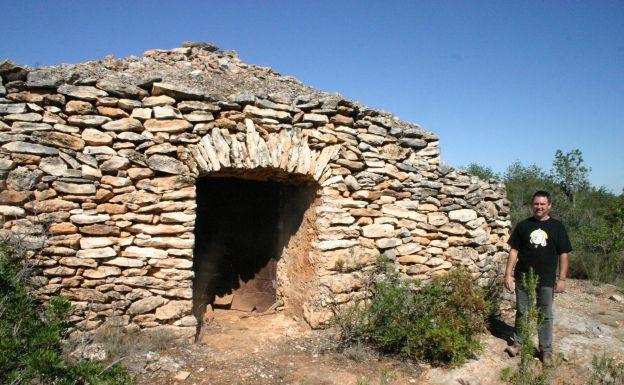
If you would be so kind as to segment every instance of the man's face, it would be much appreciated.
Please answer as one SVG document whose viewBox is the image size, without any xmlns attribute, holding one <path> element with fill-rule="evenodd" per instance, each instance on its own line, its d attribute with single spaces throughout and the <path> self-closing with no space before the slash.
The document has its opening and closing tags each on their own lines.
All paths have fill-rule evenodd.
<svg viewBox="0 0 624 385">
<path fill-rule="evenodd" d="M 535 218 L 540 219 L 547 217 L 549 212 L 552 207 L 552 203 L 545 197 L 538 196 L 533 199 L 532 205 L 533 209 L 533 214 Z"/>
</svg>

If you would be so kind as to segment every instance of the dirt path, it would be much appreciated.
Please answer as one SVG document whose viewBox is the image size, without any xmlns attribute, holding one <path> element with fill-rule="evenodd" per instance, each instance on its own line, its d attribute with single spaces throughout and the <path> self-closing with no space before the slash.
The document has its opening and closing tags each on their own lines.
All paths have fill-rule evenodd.
<svg viewBox="0 0 624 385">
<path fill-rule="evenodd" d="M 364 349 L 335 350 L 335 338 L 330 331 L 312 331 L 296 321 L 281 314 L 241 318 L 241 314 L 226 312 L 217 315 L 201 338 L 201 343 L 176 347 L 157 353 L 150 353 L 140 378 L 140 385 L 189 384 L 197 385 L 254 384 L 318 384 L 329 385 L 365 383 L 374 384 L 420 384 L 432 385 L 453 384 L 489 385 L 502 384 L 500 373 L 503 368 L 517 364 L 517 359 L 510 359 L 502 352 L 506 344 L 504 338 L 511 332 L 509 319 L 499 324 L 494 334 L 483 335 L 484 350 L 480 357 L 456 369 L 433 368 L 390 358 L 379 358 Z M 564 359 L 557 370 L 558 376 L 569 384 L 584 384 L 592 355 L 605 351 L 619 359 L 624 359 L 624 305 L 608 298 L 616 292 L 612 286 L 596 286 L 580 281 L 570 281 L 568 292 L 556 297 L 555 349 L 563 354 Z"/>
</svg>

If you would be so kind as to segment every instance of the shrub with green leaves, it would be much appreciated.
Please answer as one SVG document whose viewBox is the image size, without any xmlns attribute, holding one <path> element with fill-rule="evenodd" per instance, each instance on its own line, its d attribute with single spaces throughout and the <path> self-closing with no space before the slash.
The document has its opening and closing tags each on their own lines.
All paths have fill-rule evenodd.
<svg viewBox="0 0 624 385">
<path fill-rule="evenodd" d="M 370 299 L 338 314 L 335 320 L 345 344 L 369 344 L 384 353 L 399 354 L 407 358 L 423 361 L 436 365 L 458 365 L 479 352 L 481 347 L 478 335 L 485 330 L 488 311 L 483 289 L 476 285 L 468 271 L 457 269 L 424 283 L 419 281 L 402 279 L 396 274 L 387 274 L 384 278 L 373 283 Z"/>
<path fill-rule="evenodd" d="M 611 357 L 604 353 L 600 356 L 594 354 L 592 361 L 592 370 L 590 379 L 588 385 L 624 385 L 624 362 L 617 362 Z"/>
<path fill-rule="evenodd" d="M 28 291 L 25 284 L 28 270 L 22 267 L 20 259 L 4 244 L 0 244 L 0 383 L 14 385 L 27 384 L 82 385 L 121 385 L 135 383 L 128 372 L 119 365 L 105 367 L 100 364 L 88 362 L 71 363 L 62 354 L 62 340 L 66 335 L 70 325 L 66 321 L 71 308 L 66 298 L 60 297 L 52 298 L 44 308 Z"/>
</svg>

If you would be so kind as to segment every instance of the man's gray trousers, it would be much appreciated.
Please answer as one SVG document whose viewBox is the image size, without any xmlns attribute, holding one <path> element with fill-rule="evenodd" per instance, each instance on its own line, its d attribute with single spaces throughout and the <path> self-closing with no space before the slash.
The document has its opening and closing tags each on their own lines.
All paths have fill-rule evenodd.
<svg viewBox="0 0 624 385">
<path fill-rule="evenodd" d="M 539 347 L 541 353 L 552 353 L 552 341 L 553 313 L 552 308 L 554 296 L 554 291 L 552 287 L 537 287 L 537 304 L 539 311 L 539 325 L 538 329 Z M 527 310 L 528 306 L 528 297 L 525 291 L 517 285 L 515 290 L 516 296 L 516 305 L 517 309 L 515 323 L 515 330 L 514 339 L 515 343 L 521 345 L 523 341 L 520 334 L 520 319 Z"/>
</svg>

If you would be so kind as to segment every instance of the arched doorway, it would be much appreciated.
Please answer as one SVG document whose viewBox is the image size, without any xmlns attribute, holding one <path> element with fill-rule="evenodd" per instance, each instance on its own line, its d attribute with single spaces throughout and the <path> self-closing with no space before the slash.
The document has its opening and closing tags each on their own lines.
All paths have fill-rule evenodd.
<svg viewBox="0 0 624 385">
<path fill-rule="evenodd" d="M 316 197 L 317 185 L 310 180 L 275 174 L 273 178 L 266 177 L 266 171 L 262 174 L 250 172 L 236 175 L 223 172 L 210 174 L 197 180 L 196 189 L 197 215 L 195 231 L 193 301 L 194 313 L 201 323 L 207 308 L 261 313 L 277 305 L 290 307 L 296 313 L 300 313 L 298 298 L 304 295 L 308 276 L 300 266 L 308 264 L 308 257 L 302 244 L 309 243 L 311 228 L 310 217 L 314 213 L 310 210 Z"/>
</svg>

